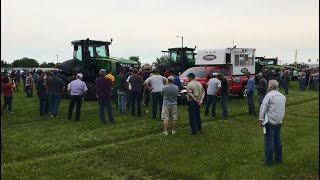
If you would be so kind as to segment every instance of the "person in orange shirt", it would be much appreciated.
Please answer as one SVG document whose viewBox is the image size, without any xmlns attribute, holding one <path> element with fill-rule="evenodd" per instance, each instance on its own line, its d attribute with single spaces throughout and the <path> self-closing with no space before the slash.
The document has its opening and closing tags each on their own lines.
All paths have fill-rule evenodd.
<svg viewBox="0 0 320 180">
<path fill-rule="evenodd" d="M 107 75 L 104 77 L 111 79 L 111 80 L 113 84 L 114 87 L 115 77 L 114 78 L 113 73 L 111 69 L 110 68 L 107 72 Z"/>
<path fill-rule="evenodd" d="M 115 77 L 114 77 L 112 69 L 110 69 L 107 71 L 107 75 L 105 77 L 110 79 L 112 82 L 112 98 L 115 103 L 116 107 L 118 108 L 117 96 L 116 92 L 115 83 Z"/>
</svg>

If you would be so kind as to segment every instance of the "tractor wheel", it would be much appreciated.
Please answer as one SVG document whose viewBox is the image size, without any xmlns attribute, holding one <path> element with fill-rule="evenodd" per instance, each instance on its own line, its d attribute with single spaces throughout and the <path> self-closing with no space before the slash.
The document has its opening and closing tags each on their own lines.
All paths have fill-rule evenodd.
<svg viewBox="0 0 320 180">
<path fill-rule="evenodd" d="M 94 100 L 98 99 L 96 97 L 96 90 L 95 83 L 93 82 L 86 82 L 87 87 L 88 89 L 87 94 L 85 98 L 85 100 Z"/>
</svg>

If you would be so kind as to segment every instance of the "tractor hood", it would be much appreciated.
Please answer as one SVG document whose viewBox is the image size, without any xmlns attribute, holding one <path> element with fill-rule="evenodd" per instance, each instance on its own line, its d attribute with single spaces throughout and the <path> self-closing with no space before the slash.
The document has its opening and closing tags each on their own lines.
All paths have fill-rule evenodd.
<svg viewBox="0 0 320 180">
<path fill-rule="evenodd" d="M 110 61 L 122 64 L 126 64 L 133 65 L 136 67 L 138 67 L 138 62 L 131 60 L 123 58 L 115 57 L 110 57 L 108 58 L 96 58 L 96 60 Z"/>
</svg>

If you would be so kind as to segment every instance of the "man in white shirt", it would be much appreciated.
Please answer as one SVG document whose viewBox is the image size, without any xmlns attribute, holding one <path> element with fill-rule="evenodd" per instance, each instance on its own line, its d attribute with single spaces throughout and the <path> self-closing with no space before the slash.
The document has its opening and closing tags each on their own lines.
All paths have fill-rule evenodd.
<svg viewBox="0 0 320 180">
<path fill-rule="evenodd" d="M 221 84 L 220 80 L 215 77 L 219 74 L 217 73 L 213 73 L 212 76 L 212 78 L 208 81 L 207 86 L 207 96 L 206 101 L 205 116 L 208 116 L 209 114 L 209 108 L 212 103 L 212 117 L 215 117 L 216 115 L 216 105 L 218 98 L 217 94 L 218 90 L 221 86 Z"/>
<path fill-rule="evenodd" d="M 161 114 L 163 102 L 163 98 L 161 94 L 163 88 L 167 81 L 167 78 L 164 77 L 160 75 L 158 70 L 154 69 L 152 72 L 153 75 L 146 79 L 144 83 L 145 87 L 151 90 L 152 102 L 152 116 L 155 120 L 157 113 L 157 105 L 159 101 L 160 111 L 160 116 L 159 116 L 161 119 Z"/>
<path fill-rule="evenodd" d="M 76 115 L 75 120 L 78 121 L 79 121 L 80 117 L 81 104 L 84 97 L 88 89 L 85 83 L 81 80 L 83 77 L 84 76 L 80 73 L 79 72 L 76 76 L 76 79 L 69 83 L 67 89 L 70 95 L 70 101 L 68 113 L 68 120 L 71 120 L 72 114 L 73 109 L 76 104 Z"/>
<path fill-rule="evenodd" d="M 275 163 L 282 163 L 282 143 L 280 133 L 282 121 L 284 117 L 285 113 L 285 109 L 286 97 L 281 93 L 278 90 L 279 83 L 275 80 L 270 80 L 269 83 L 268 88 L 270 92 L 266 95 L 261 105 L 260 110 L 259 120 L 260 124 L 264 129 L 265 156 L 266 160 L 264 164 L 269 166 L 273 164 L 273 154 L 275 150 Z"/>
</svg>

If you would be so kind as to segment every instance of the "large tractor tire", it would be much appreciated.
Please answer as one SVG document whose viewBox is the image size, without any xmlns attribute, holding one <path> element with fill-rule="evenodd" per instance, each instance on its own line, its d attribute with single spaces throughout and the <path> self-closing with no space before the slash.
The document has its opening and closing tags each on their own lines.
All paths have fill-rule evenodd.
<svg viewBox="0 0 320 180">
<path fill-rule="evenodd" d="M 77 67 L 81 67 L 81 62 L 77 61 L 78 60 L 70 59 L 72 60 L 68 60 L 60 64 L 58 67 L 62 72 L 69 73 L 71 75 L 72 75 L 73 69 L 76 68 L 77 70 Z"/>
</svg>

